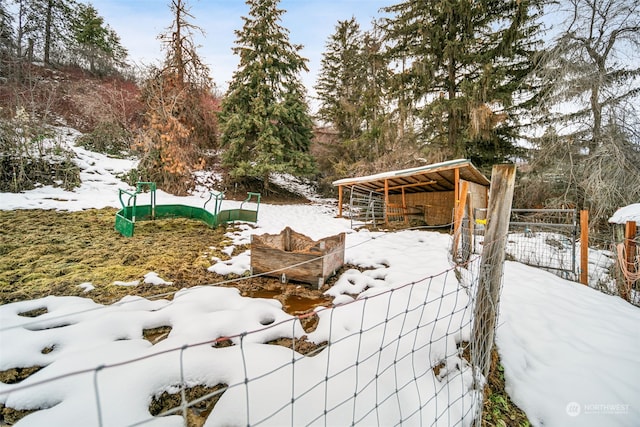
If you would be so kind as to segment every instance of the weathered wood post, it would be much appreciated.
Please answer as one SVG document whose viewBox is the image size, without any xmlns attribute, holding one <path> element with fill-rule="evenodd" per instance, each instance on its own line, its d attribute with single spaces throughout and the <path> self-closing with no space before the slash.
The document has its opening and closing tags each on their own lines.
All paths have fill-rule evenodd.
<svg viewBox="0 0 640 427">
<path fill-rule="evenodd" d="M 456 194 L 455 196 L 456 204 L 454 212 L 454 227 L 453 234 L 454 238 L 452 251 L 452 255 L 454 260 L 459 260 L 459 253 L 458 249 L 460 240 L 462 220 L 463 218 L 466 206 L 468 189 L 468 181 L 463 181 L 461 186 L 459 190 L 461 193 L 460 195 Z"/>
<path fill-rule="evenodd" d="M 505 255 L 505 249 L 514 189 L 516 166 L 503 164 L 494 166 L 492 172 L 486 230 L 480 267 L 471 340 L 472 361 L 475 373 L 476 388 L 482 387 L 489 373 L 492 347 L 494 342 L 495 327 L 498 314 L 498 307 Z"/>
<path fill-rule="evenodd" d="M 589 239 L 588 237 L 589 233 L 588 229 L 589 215 L 589 210 L 581 210 L 580 213 L 580 268 L 581 266 L 580 283 L 588 286 L 588 247 Z"/>
<path fill-rule="evenodd" d="M 624 285 L 622 288 L 622 292 L 620 292 L 620 296 L 627 301 L 631 301 L 631 292 L 635 279 L 635 269 L 636 249 L 635 238 L 637 231 L 637 225 L 635 221 L 627 221 L 625 225 L 624 248 L 623 253 L 625 257 L 621 263 L 624 268 L 623 273 Z"/>
</svg>

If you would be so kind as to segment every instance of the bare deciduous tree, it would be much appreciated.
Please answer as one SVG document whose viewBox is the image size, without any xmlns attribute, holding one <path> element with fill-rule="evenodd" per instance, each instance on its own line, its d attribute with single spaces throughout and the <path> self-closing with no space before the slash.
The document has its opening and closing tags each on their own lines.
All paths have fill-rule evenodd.
<svg viewBox="0 0 640 427">
<path fill-rule="evenodd" d="M 193 31 L 203 31 L 188 20 L 196 18 L 190 14 L 187 0 L 171 0 L 170 6 L 174 19 L 168 31 L 160 36 L 166 54 L 162 68 L 152 68 L 142 88 L 142 101 L 146 104 L 145 126 L 136 139 L 136 145 L 141 153 L 141 159 L 138 169 L 143 180 L 156 181 L 164 190 L 178 194 L 185 194 L 193 185 L 192 171 L 202 169 L 206 161 L 201 151 L 215 147 L 217 133 L 215 115 L 217 100 L 212 93 L 213 83 L 209 76 L 209 69 L 201 60 L 196 51 L 196 47 L 193 41 Z"/>
<path fill-rule="evenodd" d="M 546 54 L 539 75 L 546 84 L 546 96 L 542 104 L 542 113 L 547 113 L 549 132 L 538 141 L 538 150 L 534 164 L 543 182 L 554 182 L 558 184 L 555 192 L 546 195 L 560 203 L 591 209 L 591 222 L 602 225 L 617 207 L 636 201 L 640 194 L 640 145 L 633 128 L 640 122 L 637 109 L 632 108 L 640 96 L 640 63 L 638 52 L 640 45 L 640 4 L 635 0 L 569 0 L 562 3 L 566 25 Z"/>
</svg>

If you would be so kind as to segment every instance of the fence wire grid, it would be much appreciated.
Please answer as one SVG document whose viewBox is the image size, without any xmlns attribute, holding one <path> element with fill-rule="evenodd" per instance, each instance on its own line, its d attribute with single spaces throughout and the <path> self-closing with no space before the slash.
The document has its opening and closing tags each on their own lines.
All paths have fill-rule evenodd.
<svg viewBox="0 0 640 427">
<path fill-rule="evenodd" d="M 507 259 L 516 261 L 548 271 L 562 278 L 576 282 L 583 282 L 590 287 L 607 294 L 619 296 L 636 306 L 640 306 L 640 281 L 636 276 L 640 270 L 640 255 L 636 255 L 636 261 L 628 262 L 621 250 L 623 244 L 614 240 L 614 236 L 608 239 L 587 233 L 587 241 L 581 241 L 580 223 L 577 209 L 512 209 L 505 251 Z M 461 243 L 457 250 L 457 260 L 465 260 L 472 254 L 482 253 L 484 234 L 486 223 L 486 209 L 475 209 L 472 218 L 465 217 L 459 231 Z M 582 265 L 580 257 L 581 251 L 586 244 L 587 255 L 586 265 Z M 635 248 L 640 244 L 640 233 L 635 238 Z M 586 273 L 586 282 L 582 276 L 582 272 Z"/>
<path fill-rule="evenodd" d="M 241 331 L 201 342 L 188 342 L 181 346 L 86 368 L 71 366 L 54 376 L 34 376 L 16 384 L 0 384 L 0 403 L 7 407 L 13 402 L 28 402 L 30 397 L 62 387 L 75 377 L 74 386 L 81 384 L 86 395 L 88 418 L 69 413 L 68 425 L 120 426 L 124 425 L 200 425 L 206 417 L 206 426 L 239 425 L 251 426 L 268 425 L 380 425 L 459 426 L 480 425 L 488 355 L 479 353 L 474 344 L 493 337 L 494 331 L 475 324 L 480 256 L 470 256 L 466 263 L 383 292 L 373 289 L 362 292 L 354 301 L 269 323 L 255 330 Z M 137 387 L 140 372 L 151 373 L 159 369 L 170 371 L 173 379 L 169 387 L 158 384 L 151 394 L 157 396 L 164 392 L 176 396 L 174 408 L 152 416 L 149 410 L 123 414 L 118 388 Z M 318 316 L 318 328 L 325 328 L 327 339 L 306 355 L 297 351 L 303 342 L 301 322 L 305 316 Z M 37 410 L 23 419 L 25 425 L 47 425 L 47 413 L 23 404 L 18 410 Z M 291 339 L 290 348 L 265 343 L 279 337 Z M 0 330 L 4 346 L 11 334 L 20 332 L 13 327 Z M 195 397 L 190 392 L 199 385 L 208 391 Z M 55 323 L 64 329 L 64 318 L 58 318 Z M 30 330 L 37 330 L 36 319 L 29 324 Z M 495 306 L 496 301 L 485 301 L 484 306 Z M 483 260 L 484 268 L 490 267 L 490 260 Z M 62 398 L 51 405 L 65 404 Z M 191 287 L 180 292 L 195 292 Z M 193 414 L 201 416 L 198 424 Z M 481 336 L 472 337 L 472 331 Z"/>
</svg>

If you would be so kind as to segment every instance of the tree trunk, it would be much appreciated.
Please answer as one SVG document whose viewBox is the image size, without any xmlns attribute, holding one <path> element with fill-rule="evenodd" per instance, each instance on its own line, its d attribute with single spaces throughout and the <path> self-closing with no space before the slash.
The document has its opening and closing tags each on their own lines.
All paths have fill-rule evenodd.
<svg viewBox="0 0 640 427">
<path fill-rule="evenodd" d="M 456 97 L 456 88 L 455 59 L 450 57 L 448 65 L 448 98 L 449 103 L 448 112 L 449 117 L 448 120 L 448 147 L 456 157 L 459 155 L 458 150 L 458 145 L 459 145 L 457 133 L 458 129 L 458 112 L 454 104 L 454 101 Z"/>
<path fill-rule="evenodd" d="M 176 9 L 176 17 L 175 21 L 176 25 L 176 29 L 173 35 L 173 46 L 175 54 L 175 63 L 178 79 L 179 84 L 184 85 L 185 81 L 185 67 L 183 62 L 182 43 L 182 19 L 183 7 L 182 0 L 174 0 L 174 4 Z"/>
<path fill-rule="evenodd" d="M 263 176 L 263 190 L 265 195 L 268 195 L 270 191 L 270 175 L 271 174 L 267 173 Z"/>
<path fill-rule="evenodd" d="M 53 13 L 53 0 L 49 0 L 47 3 L 47 7 L 45 27 L 44 53 L 43 61 L 45 65 L 50 65 L 50 58 L 51 40 Z"/>
</svg>

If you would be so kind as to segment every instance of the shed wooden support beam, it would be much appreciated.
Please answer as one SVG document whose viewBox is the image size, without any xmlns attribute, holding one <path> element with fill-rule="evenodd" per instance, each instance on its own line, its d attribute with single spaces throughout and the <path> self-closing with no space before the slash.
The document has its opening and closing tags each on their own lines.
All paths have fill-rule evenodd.
<svg viewBox="0 0 640 427">
<path fill-rule="evenodd" d="M 460 202 L 460 187 L 459 189 L 460 173 L 459 168 L 456 167 L 454 170 L 454 208 L 457 208 Z"/>
<path fill-rule="evenodd" d="M 408 224 L 407 209 L 405 193 L 405 189 L 403 188 L 402 188 L 402 206 L 404 222 Z"/>
<path fill-rule="evenodd" d="M 342 214 L 343 194 L 343 187 L 344 186 L 340 185 L 338 187 L 338 217 L 341 218 L 342 218 Z"/>
<path fill-rule="evenodd" d="M 454 239 L 452 250 L 453 256 L 455 260 L 457 257 L 461 231 L 462 220 L 464 215 L 467 198 L 468 188 L 468 181 L 463 181 L 461 188 L 462 196 L 460 197 L 461 201 L 456 205 L 454 213 L 454 229 L 453 233 Z"/>
<path fill-rule="evenodd" d="M 410 184 L 406 184 L 395 186 L 388 187 L 388 190 L 396 190 L 401 189 L 403 190 L 407 188 L 417 187 L 425 185 L 432 185 L 437 183 L 437 181 L 433 180 L 429 181 L 428 181 Z M 375 191 L 379 192 L 384 190 L 384 188 L 377 188 Z"/>
<path fill-rule="evenodd" d="M 384 189 L 385 211 L 385 221 L 387 225 L 389 223 L 388 214 L 387 210 L 389 205 L 389 184 L 387 179 L 385 179 L 384 184 L 385 182 Z"/>
</svg>

